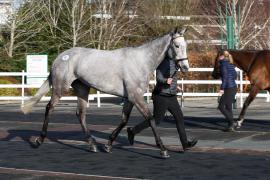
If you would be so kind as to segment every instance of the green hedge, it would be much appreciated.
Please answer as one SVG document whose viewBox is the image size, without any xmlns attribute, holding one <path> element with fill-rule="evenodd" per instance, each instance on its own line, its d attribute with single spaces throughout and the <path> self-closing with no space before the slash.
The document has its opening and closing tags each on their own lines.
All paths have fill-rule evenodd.
<svg viewBox="0 0 270 180">
<path fill-rule="evenodd" d="M 7 88 L 9 89 L 5 88 L 0 88 L 0 96 L 16 96 L 20 95 L 20 91 L 19 89 L 11 88 Z M 15 83 L 7 79 L 0 79 L 0 84 L 13 84 Z"/>
</svg>

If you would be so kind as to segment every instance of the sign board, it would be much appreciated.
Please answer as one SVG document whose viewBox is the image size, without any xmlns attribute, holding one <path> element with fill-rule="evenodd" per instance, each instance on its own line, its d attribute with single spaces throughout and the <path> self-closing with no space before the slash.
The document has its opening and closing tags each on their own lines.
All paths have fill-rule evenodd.
<svg viewBox="0 0 270 180">
<path fill-rule="evenodd" d="M 27 75 L 27 81 L 26 79 L 27 84 L 36 84 L 40 85 L 41 84 L 47 79 L 47 75 L 48 63 L 48 56 L 46 55 L 27 55 L 27 67 L 26 69 L 27 73 L 33 73 L 36 75 Z"/>
</svg>

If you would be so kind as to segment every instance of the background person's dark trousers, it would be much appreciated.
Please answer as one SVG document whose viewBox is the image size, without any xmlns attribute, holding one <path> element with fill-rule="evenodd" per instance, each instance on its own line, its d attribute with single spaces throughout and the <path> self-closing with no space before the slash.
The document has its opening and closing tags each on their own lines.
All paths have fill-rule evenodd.
<svg viewBox="0 0 270 180">
<path fill-rule="evenodd" d="M 234 121 L 233 117 L 232 106 L 235 100 L 235 96 L 237 91 L 237 89 L 235 86 L 234 88 L 230 88 L 224 89 L 224 93 L 221 97 L 220 99 L 218 108 L 225 117 L 228 122 L 228 129 L 227 127 L 226 131 L 233 131 L 234 129 Z"/>
</svg>

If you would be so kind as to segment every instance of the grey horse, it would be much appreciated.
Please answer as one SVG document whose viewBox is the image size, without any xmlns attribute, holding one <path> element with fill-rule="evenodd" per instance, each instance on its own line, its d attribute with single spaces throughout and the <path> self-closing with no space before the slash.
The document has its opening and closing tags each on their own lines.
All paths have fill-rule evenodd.
<svg viewBox="0 0 270 180">
<path fill-rule="evenodd" d="M 165 158 L 169 157 L 168 152 L 163 144 L 157 131 L 154 119 L 147 105 L 144 100 L 143 95 L 149 84 L 150 76 L 166 56 L 174 58 L 182 72 L 187 72 L 189 67 L 187 55 L 187 44 L 183 36 L 186 30 L 185 28 L 180 31 L 176 30 L 153 40 L 140 46 L 134 47 L 127 47 L 109 51 L 77 47 L 67 50 L 62 53 L 54 60 L 49 76 L 34 96 L 25 102 L 21 109 L 25 114 L 31 112 L 33 106 L 38 103 L 43 96 L 52 88 L 52 93 L 51 98 L 46 107 L 45 116 L 41 134 L 35 141 L 37 146 L 41 145 L 46 137 L 49 120 L 49 116 L 60 99 L 64 92 L 68 91 L 71 85 L 75 93 L 78 98 L 77 109 L 76 113 L 86 137 L 88 143 L 92 152 L 97 152 L 96 140 L 91 135 L 86 122 L 86 106 L 88 101 L 88 97 L 90 86 L 103 92 L 126 98 L 122 112 L 122 120 L 118 127 L 113 131 L 105 148 L 106 152 L 111 152 L 113 142 L 116 138 L 122 129 L 127 123 L 131 112 L 134 105 L 150 124 L 162 157 Z"/>
</svg>

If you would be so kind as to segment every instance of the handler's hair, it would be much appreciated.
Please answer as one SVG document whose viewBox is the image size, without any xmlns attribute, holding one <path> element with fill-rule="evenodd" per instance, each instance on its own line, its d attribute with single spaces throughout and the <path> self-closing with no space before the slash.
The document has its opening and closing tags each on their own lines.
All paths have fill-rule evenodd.
<svg viewBox="0 0 270 180">
<path fill-rule="evenodd" d="M 226 59 L 228 59 L 231 64 L 235 63 L 234 62 L 232 55 L 226 50 L 223 52 L 223 56 L 224 55 Z"/>
</svg>

